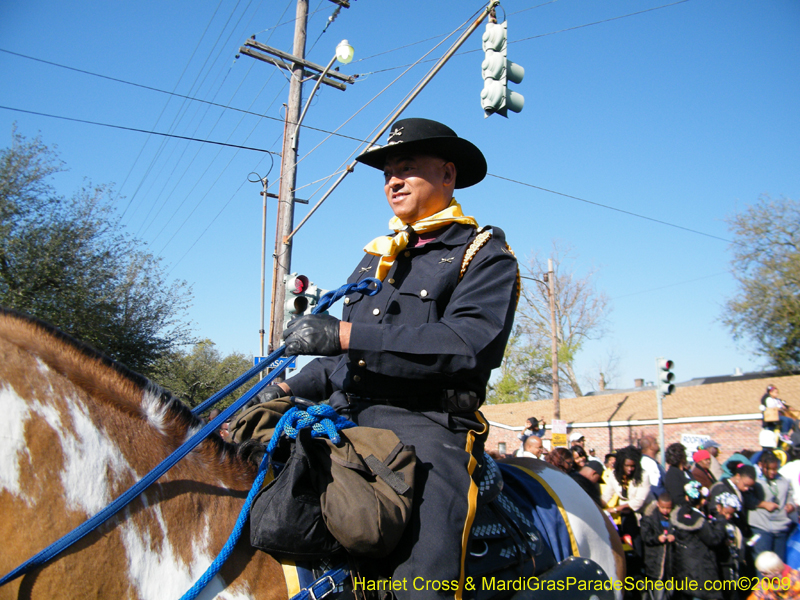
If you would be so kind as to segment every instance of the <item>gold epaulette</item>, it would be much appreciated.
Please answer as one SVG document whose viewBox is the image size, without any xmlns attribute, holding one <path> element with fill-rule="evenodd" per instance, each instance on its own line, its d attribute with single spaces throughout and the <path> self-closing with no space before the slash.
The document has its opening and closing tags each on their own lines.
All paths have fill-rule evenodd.
<svg viewBox="0 0 800 600">
<path fill-rule="evenodd" d="M 463 277 L 469 264 L 480 249 L 488 242 L 492 235 L 491 229 L 487 229 L 480 232 L 472 242 L 465 253 L 463 258 L 459 276 L 459 282 Z M 519 267 L 517 269 L 515 307 L 519 300 L 521 289 L 521 279 Z M 508 253 L 515 257 L 514 252 L 506 242 L 506 249 Z"/>
<path fill-rule="evenodd" d="M 490 228 L 479 233 L 469 246 L 465 253 L 463 258 L 459 276 L 459 281 L 461 280 L 469 264 L 477 253 L 488 241 L 491 237 L 492 234 Z"/>
</svg>

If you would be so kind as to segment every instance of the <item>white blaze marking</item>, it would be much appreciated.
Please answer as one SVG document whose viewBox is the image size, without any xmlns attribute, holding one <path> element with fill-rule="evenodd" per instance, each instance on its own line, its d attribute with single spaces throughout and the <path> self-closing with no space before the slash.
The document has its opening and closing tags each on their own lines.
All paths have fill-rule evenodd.
<svg viewBox="0 0 800 600">
<path fill-rule="evenodd" d="M 25 422 L 30 418 L 27 402 L 17 394 L 15 390 L 9 386 L 5 385 L 0 388 L 0 443 L 3 448 L 0 458 L 0 489 L 7 491 L 13 495 L 24 499 L 30 506 L 33 501 L 21 490 L 20 479 L 20 462 L 24 456 L 30 457 L 24 435 Z"/>
<path fill-rule="evenodd" d="M 160 524 L 164 533 L 163 541 L 159 548 L 153 546 L 150 532 L 138 529 L 129 520 L 120 527 L 122 538 L 128 557 L 128 569 L 129 579 L 142 600 L 162 600 L 166 598 L 179 598 L 193 586 L 200 578 L 215 558 L 209 552 L 207 542 L 209 531 L 209 515 L 205 515 L 205 523 L 192 542 L 193 560 L 188 566 L 181 560 L 169 539 L 165 520 L 159 507 L 154 507 L 151 512 Z M 254 600 L 251 595 L 226 588 L 225 582 L 217 575 L 209 583 L 197 598 L 204 600 Z"/>
<path fill-rule="evenodd" d="M 81 510 L 88 516 L 101 510 L 111 501 L 115 482 L 125 475 L 136 481 L 139 477 L 106 431 L 94 423 L 85 404 L 79 396 L 65 397 L 68 413 L 64 415 L 44 398 L 24 399 L 9 384 L 0 385 L 0 460 L 0 489 L 23 499 L 32 506 L 36 503 L 21 488 L 21 461 L 31 459 L 25 438 L 26 423 L 33 419 L 41 419 L 50 426 L 57 435 L 63 456 L 63 467 L 59 476 L 65 491 L 65 501 L 71 510 Z M 127 557 L 129 580 L 142 600 L 158 600 L 181 597 L 202 575 L 215 557 L 211 556 L 208 545 L 211 515 L 203 514 L 203 525 L 186 523 L 198 530 L 192 544 L 193 561 L 187 566 L 179 557 L 168 537 L 168 527 L 159 506 L 148 507 L 146 497 L 142 497 L 145 507 L 156 519 L 163 532 L 162 543 L 157 549 L 152 543 L 152 536 L 149 529 L 140 530 L 127 510 L 116 518 L 122 521 L 118 527 Z M 228 588 L 222 578 L 217 575 L 199 595 L 200 600 L 254 600 L 246 583 Z M 162 433 L 168 408 L 152 390 L 143 395 L 143 406 L 149 422 Z M 38 368 L 43 372 L 49 370 L 41 361 Z M 186 518 L 198 520 L 194 514 Z"/>
<path fill-rule="evenodd" d="M 32 419 L 34 412 L 53 429 L 59 440 L 64 460 L 60 478 L 65 491 L 65 500 L 70 510 L 80 510 L 90 516 L 103 508 L 112 500 L 110 486 L 116 479 L 125 474 L 137 478 L 135 473 L 107 434 L 92 422 L 84 405 L 78 398 L 66 398 L 70 419 L 65 423 L 59 409 L 40 400 L 26 400 L 9 386 L 3 386 L 0 391 L 0 434 L 3 440 L 4 451 L 0 460 L 0 485 L 14 495 L 25 498 L 30 506 L 34 500 L 25 496 L 20 485 L 20 461 L 30 455 L 24 435 L 26 422 Z M 109 471 L 113 475 L 109 482 Z"/>
<path fill-rule="evenodd" d="M 65 490 L 68 506 L 73 509 L 79 507 L 91 516 L 101 510 L 114 499 L 111 486 L 124 474 L 129 474 L 134 481 L 139 478 L 109 435 L 93 423 L 85 407 L 80 400 L 67 398 L 74 431 L 57 429 L 66 463 L 60 477 Z"/>
</svg>

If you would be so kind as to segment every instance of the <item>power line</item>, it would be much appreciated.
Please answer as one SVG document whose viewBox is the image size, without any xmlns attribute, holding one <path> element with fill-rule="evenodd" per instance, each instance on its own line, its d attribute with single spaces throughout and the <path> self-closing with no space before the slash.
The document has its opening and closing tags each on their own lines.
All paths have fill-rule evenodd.
<svg viewBox="0 0 800 600">
<path fill-rule="evenodd" d="M 274 26 L 260 31 L 252 35 L 254 36 L 268 31 L 272 31 L 284 25 L 291 24 L 297 21 L 297 17 L 293 19 L 289 20 Z M 308 14 L 307 17 L 310 17 L 324 9 L 319 8 L 313 12 Z M 290 0 L 289 5 L 291 5 L 291 0 Z M 286 11 L 285 8 L 283 15 Z"/>
<path fill-rule="evenodd" d="M 206 100 L 191 96 L 169 91 L 146 85 L 133 82 L 65 65 L 0 48 L 0 52 L 2 52 L 38 62 L 88 75 L 93 76 L 159 93 L 209 105 L 250 115 L 275 121 L 283 124 L 283 119 L 262 114 L 243 109 Z M 363 143 L 368 140 L 357 138 L 302 124 L 302 128 L 311 130 Z"/>
<path fill-rule="evenodd" d="M 210 144 L 271 154 L 280 156 L 280 153 L 272 152 L 268 150 L 257 148 L 233 144 L 178 135 L 141 129 L 74 118 L 9 107 L 0 105 L 0 109 L 63 120 L 112 128 L 173 138 Z"/>
<path fill-rule="evenodd" d="M 726 272 L 720 272 L 692 279 L 674 283 L 659 287 L 646 290 L 642 290 L 625 294 L 619 296 L 615 296 L 612 300 L 616 300 L 621 298 L 625 298 L 630 296 L 653 292 L 677 286 L 704 280 L 728 274 L 727 270 Z"/>
<path fill-rule="evenodd" d="M 524 182 L 508 178 L 487 172 L 487 175 L 503 180 L 564 197 L 572 199 L 592 205 L 650 221 L 699 235 L 722 241 L 731 244 L 732 241 L 718 236 L 672 223 L 643 215 L 608 205 L 588 200 L 564 193 L 552 190 Z"/>
<path fill-rule="evenodd" d="M 510 41 L 507 43 L 512 44 L 575 30 L 588 27 L 642 14 L 688 2 L 690 0 L 679 0 L 672 3 L 659 6 L 602 20 L 550 32 L 516 40 Z M 363 76 L 380 73 L 407 67 L 409 64 L 402 65 L 360 74 Z M 483 51 L 480 49 L 474 49 L 457 53 L 456 56 L 460 56 Z M 544 5 L 539 5 L 531 8 L 537 8 Z M 433 39 L 440 36 L 436 36 L 428 39 Z M 400 48 L 408 47 L 407 45 Z"/>
<path fill-rule="evenodd" d="M 512 41 L 509 42 L 509 44 L 536 39 L 547 36 L 574 30 L 595 25 L 602 24 L 621 19 L 642 14 L 649 12 L 666 8 L 690 1 L 688 0 L 679 0 L 672 3 L 650 8 L 635 12 L 590 23 L 584 24 L 530 37 Z"/>
<path fill-rule="evenodd" d="M 173 93 L 176 90 L 199 48 L 202 41 L 222 4 L 222 0 L 220 0 L 204 30 L 183 69 L 173 89 Z M 118 200 L 127 182 L 134 170 L 145 149 L 150 138 L 148 137 L 142 145 L 136 157 L 130 167 L 123 181 L 118 190 L 117 197 Z M 168 98 L 163 107 L 152 128 L 155 129 L 166 110 L 170 100 Z M 137 192 L 135 192 L 129 199 L 119 219 L 122 220 L 130 207 Z M 142 186 L 140 182 L 137 191 Z M 31 57 L 27 57 L 33 60 L 38 60 Z"/>
</svg>

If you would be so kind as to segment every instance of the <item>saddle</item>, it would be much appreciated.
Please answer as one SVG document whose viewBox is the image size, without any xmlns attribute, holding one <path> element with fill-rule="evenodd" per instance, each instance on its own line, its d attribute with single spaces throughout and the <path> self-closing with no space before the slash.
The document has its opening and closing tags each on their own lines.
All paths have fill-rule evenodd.
<svg viewBox="0 0 800 600">
<path fill-rule="evenodd" d="M 468 543 L 465 574 L 477 582 L 474 598 L 480 600 L 510 595 L 514 583 L 550 571 L 571 554 L 572 540 L 555 501 L 541 484 L 514 465 L 499 464 L 485 453 L 478 494 L 476 512 Z M 318 561 L 285 562 L 283 566 L 290 598 L 308 598 L 306 590 L 316 583 L 324 582 L 333 564 L 347 565 L 347 557 L 341 553 Z M 352 592 L 351 583 L 330 584 L 328 598 L 347 598 Z M 392 597 L 390 592 L 374 595 L 382 599 Z M 357 563 L 350 558 L 350 564 L 357 572 Z M 540 505 L 534 508 L 533 501 Z"/>
</svg>

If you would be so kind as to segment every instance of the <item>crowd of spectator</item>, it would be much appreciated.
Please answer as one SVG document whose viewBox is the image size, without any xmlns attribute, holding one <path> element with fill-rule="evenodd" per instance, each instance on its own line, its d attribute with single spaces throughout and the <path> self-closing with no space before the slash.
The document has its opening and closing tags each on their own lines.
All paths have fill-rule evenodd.
<svg viewBox="0 0 800 600">
<path fill-rule="evenodd" d="M 544 460 L 571 476 L 614 522 L 625 549 L 629 576 L 660 581 L 690 579 L 698 582 L 700 589 L 684 597 L 706 600 L 780 600 L 800 597 L 800 574 L 787 565 L 787 542 L 799 522 L 795 499 L 800 492 L 800 446 L 789 448 L 788 455 L 766 448 L 757 452 L 746 450 L 734 453 L 721 463 L 719 444 L 709 439 L 690 455 L 682 443 L 669 444 L 663 453 L 666 469 L 658 459 L 661 449 L 654 435 L 643 436 L 637 443 L 606 455 L 602 462 L 585 448 L 585 438 L 577 431 L 569 436 L 570 448 L 557 447 L 547 452 L 538 433 L 524 439 L 524 448 L 517 455 Z M 763 590 L 724 589 L 717 591 L 705 589 L 704 582 L 732 581 L 742 577 L 772 577 L 779 572 L 787 589 Z M 661 600 L 682 595 L 648 591 L 644 596 L 649 600 Z M 535 438 L 530 451 L 526 441 Z"/>
</svg>

